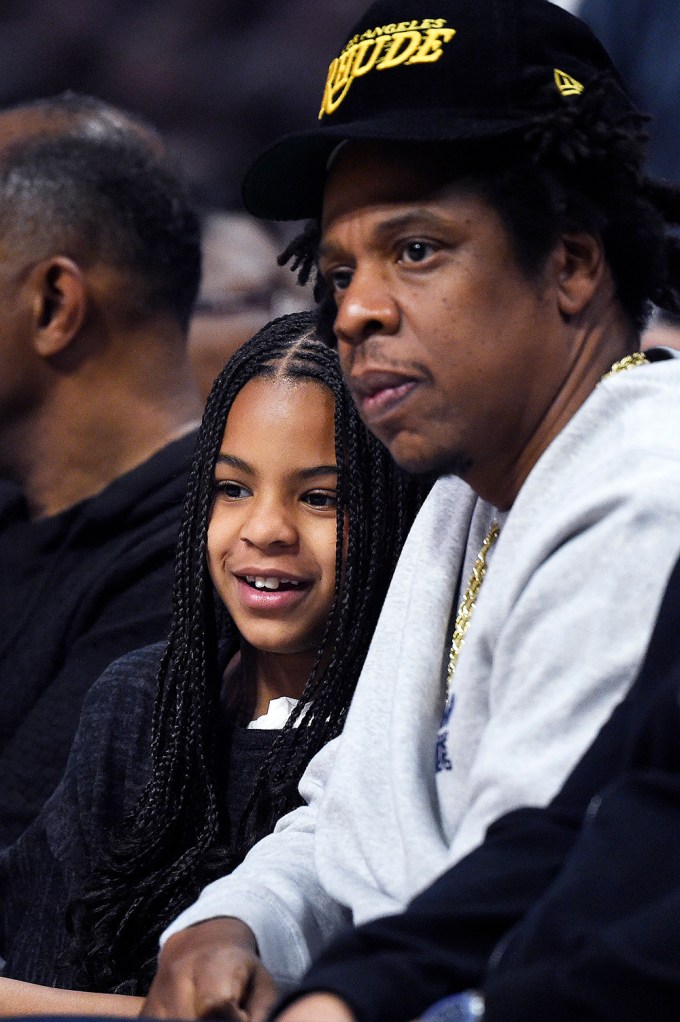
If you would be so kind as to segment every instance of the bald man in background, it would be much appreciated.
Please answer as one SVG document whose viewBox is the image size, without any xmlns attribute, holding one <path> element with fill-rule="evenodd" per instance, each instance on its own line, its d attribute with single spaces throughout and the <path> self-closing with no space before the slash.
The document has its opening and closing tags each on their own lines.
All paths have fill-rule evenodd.
<svg viewBox="0 0 680 1022">
<path fill-rule="evenodd" d="M 199 224 L 161 141 L 149 127 L 94 99 L 67 94 L 0 112 L 0 343 L 3 367 L 0 384 L 0 650 L 0 847 L 7 845 L 29 824 L 60 779 L 87 689 L 107 665 L 124 652 L 162 638 L 169 622 L 175 537 L 201 403 L 186 358 L 187 327 L 200 277 Z"/>
</svg>

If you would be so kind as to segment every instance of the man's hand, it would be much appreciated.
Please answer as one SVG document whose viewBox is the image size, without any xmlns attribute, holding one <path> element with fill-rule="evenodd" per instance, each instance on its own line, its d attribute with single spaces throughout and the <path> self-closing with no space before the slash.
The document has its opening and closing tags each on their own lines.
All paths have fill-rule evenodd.
<svg viewBox="0 0 680 1022">
<path fill-rule="evenodd" d="M 310 994 L 297 1000 L 281 1014 L 276 1016 L 275 1022 L 356 1022 L 355 1017 L 344 1001 L 333 994 L 321 993 L 317 994 Z"/>
<path fill-rule="evenodd" d="M 158 970 L 140 1014 L 160 1018 L 195 1018 L 218 1017 L 239 1022 L 263 1022 L 276 999 L 277 992 L 273 981 L 260 962 L 253 933 L 243 922 L 232 918 L 218 918 L 195 925 L 172 936 L 166 943 L 160 956 Z"/>
</svg>

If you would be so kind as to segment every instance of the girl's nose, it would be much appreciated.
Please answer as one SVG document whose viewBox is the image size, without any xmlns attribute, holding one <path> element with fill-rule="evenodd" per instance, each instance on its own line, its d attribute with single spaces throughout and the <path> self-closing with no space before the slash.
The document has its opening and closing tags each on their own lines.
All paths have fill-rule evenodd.
<svg viewBox="0 0 680 1022">
<path fill-rule="evenodd" d="M 294 544 L 298 537 L 293 515 L 288 507 L 281 502 L 269 500 L 255 500 L 249 514 L 242 527 L 241 538 L 245 541 L 260 549 L 265 549 L 274 545 L 289 546 Z"/>
</svg>

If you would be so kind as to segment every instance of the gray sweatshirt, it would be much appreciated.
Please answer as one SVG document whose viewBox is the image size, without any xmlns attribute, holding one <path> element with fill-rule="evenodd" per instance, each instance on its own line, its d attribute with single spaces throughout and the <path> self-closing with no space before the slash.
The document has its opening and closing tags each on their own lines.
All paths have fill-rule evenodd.
<svg viewBox="0 0 680 1022">
<path fill-rule="evenodd" d="M 680 550 L 680 358 L 622 372 L 600 384 L 533 468 L 501 528 L 455 673 L 453 698 L 445 712 L 445 676 L 452 629 L 452 608 L 496 511 L 456 478 L 439 480 L 415 523 L 397 567 L 342 736 L 317 754 L 299 786 L 307 804 L 281 820 L 274 834 L 260 842 L 233 874 L 211 884 L 162 936 L 215 916 L 237 916 L 253 929 L 264 964 L 284 988 L 294 982 L 344 922 L 358 923 L 401 910 L 416 894 L 481 841 L 489 823 L 516 806 L 547 804 L 633 681 L 644 654 L 666 583 Z M 434 768 L 437 733 L 446 753 Z"/>
</svg>

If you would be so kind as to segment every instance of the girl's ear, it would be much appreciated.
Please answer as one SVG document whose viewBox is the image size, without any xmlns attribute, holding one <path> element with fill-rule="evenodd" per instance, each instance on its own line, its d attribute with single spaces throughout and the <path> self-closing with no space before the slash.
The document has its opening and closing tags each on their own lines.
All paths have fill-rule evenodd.
<svg viewBox="0 0 680 1022">
<path fill-rule="evenodd" d="M 559 308 L 564 318 L 568 319 L 580 313 L 588 304 L 602 283 L 606 270 L 606 266 L 601 239 L 598 236 L 582 232 L 562 236 L 554 252 Z"/>
<path fill-rule="evenodd" d="M 85 319 L 87 307 L 87 291 L 83 272 L 75 262 L 66 256 L 54 256 L 37 264 L 32 271 L 34 322 L 34 346 L 37 353 L 45 358 L 53 357 L 67 348 L 79 332 Z"/>
</svg>

